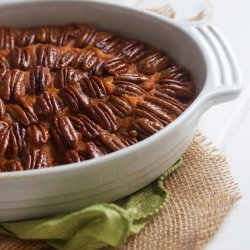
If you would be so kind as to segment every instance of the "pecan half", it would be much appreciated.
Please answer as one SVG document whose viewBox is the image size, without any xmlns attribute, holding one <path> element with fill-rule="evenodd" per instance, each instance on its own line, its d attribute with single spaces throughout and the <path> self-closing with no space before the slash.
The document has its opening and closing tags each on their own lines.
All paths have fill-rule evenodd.
<svg viewBox="0 0 250 250">
<path fill-rule="evenodd" d="M 98 158 L 102 156 L 107 154 L 108 153 L 106 148 L 102 146 L 98 146 L 93 142 L 88 142 L 87 144 L 86 142 L 87 153 L 88 159 Z"/>
<path fill-rule="evenodd" d="M 119 53 L 118 55 L 123 57 L 127 62 L 132 63 L 138 62 L 138 61 L 143 59 L 147 54 L 147 46 L 144 44 L 140 42 L 135 41 L 131 40 L 133 41 L 127 41 L 123 43 L 119 51 Z"/>
<path fill-rule="evenodd" d="M 113 132 L 117 130 L 118 128 L 118 123 L 116 115 L 114 114 L 112 110 L 107 104 L 103 103 L 97 103 L 99 104 L 94 104 L 90 106 L 89 111 L 92 118 L 94 120 L 103 128 L 111 132 Z"/>
<path fill-rule="evenodd" d="M 68 85 L 70 86 L 65 87 L 59 91 L 59 96 L 62 98 L 65 105 L 66 106 L 72 111 L 74 112 L 78 112 L 82 110 L 83 108 L 87 108 L 89 105 L 89 97 L 85 95 L 82 91 L 75 86 L 71 85 Z"/>
<path fill-rule="evenodd" d="M 32 67 L 32 57 L 31 52 L 28 48 L 24 48 L 14 47 L 10 52 L 10 63 L 12 67 L 13 68 L 17 68 L 22 70 L 26 70 L 30 68 L 31 65 Z"/>
<path fill-rule="evenodd" d="M 103 74 L 103 66 L 105 62 L 103 59 L 99 58 L 98 58 L 97 62 L 93 67 L 90 71 L 89 69 L 89 75 L 91 75 L 102 76 Z"/>
<path fill-rule="evenodd" d="M 24 170 L 22 166 L 20 161 L 14 160 L 8 160 L 10 161 L 6 161 L 3 166 L 0 166 L 0 172 L 9 172 L 20 171 Z"/>
<path fill-rule="evenodd" d="M 34 107 L 36 114 L 41 115 L 56 114 L 60 114 L 63 112 L 64 106 L 62 100 L 57 97 L 57 96 L 52 94 L 47 91 L 44 92 L 39 96 L 36 97 L 36 101 Z"/>
<path fill-rule="evenodd" d="M 49 140 L 50 136 L 49 132 L 45 126 L 41 124 L 36 124 L 38 125 L 30 125 L 32 126 L 28 127 L 27 132 L 29 136 L 31 141 L 36 144 L 43 144 L 47 142 Z"/>
<path fill-rule="evenodd" d="M 17 100 L 24 96 L 25 96 L 26 92 L 25 79 L 25 73 L 17 69 L 14 69 L 6 73 L 0 86 L 0 98 L 1 98 L 5 101 L 13 100 Z"/>
<path fill-rule="evenodd" d="M 107 95 L 106 89 L 102 79 L 96 76 L 88 77 L 82 76 L 82 77 L 79 83 L 82 90 L 85 94 L 93 98 L 102 98 Z"/>
<path fill-rule="evenodd" d="M 2 50 L 7 49 L 5 50 L 11 49 L 15 47 L 15 38 L 14 34 L 11 29 L 1 28 L 0 31 L 0 49 Z"/>
<path fill-rule="evenodd" d="M 169 67 L 161 72 L 160 77 L 160 79 L 170 79 L 182 82 L 190 82 L 190 77 L 188 73 L 184 71 L 181 67 L 174 65 L 170 67 Z"/>
<path fill-rule="evenodd" d="M 17 45 L 20 47 L 25 47 L 34 43 L 35 39 L 35 33 L 34 29 L 29 28 L 29 29 L 26 28 L 22 30 L 21 31 L 16 40 Z"/>
<path fill-rule="evenodd" d="M 19 156 L 23 156 L 21 155 L 25 152 L 26 146 L 26 129 L 23 127 L 18 123 L 13 123 L 10 129 L 9 144 L 8 142 L 7 154 L 8 158 L 13 159 Z"/>
<path fill-rule="evenodd" d="M 161 79 L 157 82 L 161 85 L 159 85 L 155 88 L 160 92 L 168 95 L 181 100 L 187 101 L 193 98 L 194 89 L 190 82 L 185 82 L 185 83 L 178 81 L 170 79 Z"/>
<path fill-rule="evenodd" d="M 94 37 L 96 33 L 96 30 L 92 28 L 88 27 L 89 28 L 86 28 L 78 38 L 76 41 L 76 42 L 75 46 L 81 48 L 85 47 L 86 45 L 91 44 L 92 40 Z"/>
<path fill-rule="evenodd" d="M 72 64 L 76 59 L 78 56 L 76 52 L 74 51 L 68 51 L 61 55 L 61 56 L 57 63 L 57 68 L 65 67 L 68 66 L 72 66 Z"/>
<path fill-rule="evenodd" d="M 106 32 L 97 32 L 97 35 L 95 39 L 96 42 L 95 42 L 94 46 L 101 50 L 105 53 L 117 53 L 115 52 L 119 49 L 121 42 L 122 41 L 113 34 L 114 33 Z"/>
<path fill-rule="evenodd" d="M 64 156 L 67 163 L 71 163 L 80 162 L 85 160 L 84 154 L 82 154 L 79 152 L 75 150 L 71 149 L 70 149 L 68 150 L 64 153 Z"/>
<path fill-rule="evenodd" d="M 127 100 L 123 97 L 119 97 L 112 95 L 109 99 L 109 105 L 114 113 L 115 114 L 121 118 L 124 118 L 129 115 L 132 109 L 132 107 Z"/>
<path fill-rule="evenodd" d="M 137 135 L 137 131 L 135 130 L 130 130 L 132 131 L 128 131 L 120 133 L 118 136 L 124 145 L 125 144 L 127 146 L 133 145 L 134 144 L 138 142 L 137 137 L 136 139 Z"/>
<path fill-rule="evenodd" d="M 48 158 L 46 153 L 38 149 L 33 149 L 31 152 L 25 155 L 24 156 L 21 161 L 22 163 L 23 169 L 26 170 L 38 169 L 45 168 L 49 166 L 48 163 Z"/>
<path fill-rule="evenodd" d="M 0 154 L 1 158 L 5 153 L 9 142 L 9 136 L 10 132 L 9 129 L 9 125 L 6 123 L 2 121 L 0 121 Z"/>
<path fill-rule="evenodd" d="M 122 74 L 115 76 L 114 75 L 114 80 L 119 81 L 123 81 L 135 83 L 141 83 L 145 81 L 148 81 L 149 79 L 143 75 L 134 73 L 125 73 L 127 74 Z"/>
<path fill-rule="evenodd" d="M 78 144 L 78 135 L 72 124 L 70 120 L 67 116 L 55 116 L 53 119 L 51 129 L 51 134 L 56 144 L 59 146 L 60 150 L 64 151 L 69 148 L 76 148 Z"/>
<path fill-rule="evenodd" d="M 137 69 L 138 67 L 139 72 L 143 73 L 147 75 L 150 75 L 163 70 L 170 64 L 170 59 L 166 56 L 159 52 L 157 52 L 148 56 L 142 60 L 137 64 Z"/>
<path fill-rule="evenodd" d="M 32 105 L 25 101 L 20 99 L 19 101 L 20 105 L 12 104 L 7 105 L 6 111 L 8 112 L 15 121 L 19 122 L 23 125 L 25 126 L 29 126 L 30 124 L 37 123 L 38 119 L 33 109 Z"/>
<path fill-rule="evenodd" d="M 3 119 L 5 114 L 6 108 L 4 103 L 2 99 L 0 99 L 0 119 Z"/>
<path fill-rule="evenodd" d="M 102 142 L 111 152 L 119 150 L 126 147 L 128 145 L 126 145 L 127 143 L 123 141 L 117 136 L 114 134 L 113 134 L 103 133 L 105 134 L 101 134 L 100 138 Z"/>
<path fill-rule="evenodd" d="M 8 61 L 4 56 L 0 56 L 0 80 L 3 78 L 6 73 L 10 70 L 10 66 Z"/>
<path fill-rule="evenodd" d="M 97 64 L 98 60 L 98 55 L 97 57 L 96 52 L 90 49 L 86 50 L 88 51 L 85 51 L 78 56 L 74 63 L 74 68 L 79 68 L 85 70 L 83 71 L 88 71 L 94 67 Z"/>
<path fill-rule="evenodd" d="M 29 89 L 30 94 L 38 94 L 46 90 L 51 86 L 52 82 L 52 78 L 50 72 L 48 68 L 38 66 L 35 69 L 31 71 L 30 76 L 30 91 Z"/>
<path fill-rule="evenodd" d="M 47 67 L 50 69 L 54 69 L 59 58 L 60 52 L 59 54 L 59 50 L 57 47 L 50 45 L 41 45 L 37 47 L 36 48 L 36 53 L 37 65 L 40 66 Z"/>
<path fill-rule="evenodd" d="M 59 28 L 51 26 L 49 27 L 40 27 L 36 28 L 35 33 L 35 38 L 36 42 L 40 43 L 49 44 L 57 45 L 58 43 L 58 38 L 60 34 Z"/>
<path fill-rule="evenodd" d="M 115 89 L 114 94 L 118 95 L 122 95 L 125 94 L 131 96 L 140 96 L 145 94 L 147 92 L 144 89 L 137 85 L 133 83 L 126 81 L 114 81 Z"/>
<path fill-rule="evenodd" d="M 102 131 L 101 127 L 92 120 L 86 116 L 81 114 L 76 117 L 74 116 L 70 117 L 70 119 L 74 127 L 78 132 L 82 133 L 84 137 L 89 138 L 94 138 L 100 135 L 101 130 Z"/>
<path fill-rule="evenodd" d="M 163 128 L 165 127 L 160 123 L 156 121 L 152 121 L 148 119 L 144 118 L 138 118 L 132 122 L 131 127 L 137 131 L 137 138 L 141 140 L 146 138 L 157 132 Z"/>
<path fill-rule="evenodd" d="M 128 65 L 124 62 L 122 58 L 118 57 L 116 57 L 106 61 L 103 65 L 103 69 L 110 74 L 116 76 L 114 75 L 118 75 L 123 74 L 128 72 Z"/>
<path fill-rule="evenodd" d="M 62 67 L 64 68 L 60 68 L 56 73 L 54 85 L 55 87 L 60 89 L 64 87 L 70 85 L 68 84 L 73 84 L 77 82 L 78 82 L 79 78 L 78 75 L 75 70 L 71 67 Z"/>
</svg>

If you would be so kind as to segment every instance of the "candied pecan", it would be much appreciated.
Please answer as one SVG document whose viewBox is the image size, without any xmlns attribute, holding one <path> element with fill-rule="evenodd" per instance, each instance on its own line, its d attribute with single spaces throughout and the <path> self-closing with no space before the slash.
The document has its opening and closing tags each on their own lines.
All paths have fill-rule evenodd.
<svg viewBox="0 0 250 250">
<path fill-rule="evenodd" d="M 8 145 L 9 141 L 9 136 L 10 132 L 9 130 L 9 126 L 6 122 L 0 121 L 0 156 L 3 156 L 4 155 Z"/>
<path fill-rule="evenodd" d="M 182 82 L 190 82 L 190 77 L 188 73 L 184 71 L 181 67 L 174 65 L 170 67 L 169 67 L 163 71 L 162 71 L 160 75 L 160 79 L 170 79 Z"/>
<path fill-rule="evenodd" d="M 82 154 L 79 152 L 72 149 L 68 149 L 70 150 L 67 150 L 64 154 L 65 159 L 67 163 L 71 163 L 80 162 L 85 160 L 84 154 Z"/>
<path fill-rule="evenodd" d="M 105 62 L 103 59 L 99 58 L 98 58 L 97 62 L 93 67 L 90 71 L 89 69 L 89 75 L 93 75 L 102 76 L 103 74 L 103 66 Z"/>
<path fill-rule="evenodd" d="M 3 166 L 0 167 L 0 172 L 9 172 L 20 171 L 24 170 L 22 166 L 20 161 L 14 160 L 8 160 L 10 161 L 6 161 Z"/>
<path fill-rule="evenodd" d="M 107 32 L 97 32 L 97 36 L 95 38 L 95 42 L 94 46 L 101 50 L 105 53 L 114 53 L 119 49 L 121 41 L 120 39 L 116 37 L 113 33 Z"/>
<path fill-rule="evenodd" d="M 137 119 L 136 119 L 132 122 L 131 127 L 137 131 L 137 138 L 141 140 L 146 138 L 150 136 L 165 127 L 160 123 L 156 121 L 152 121 L 148 119 L 144 118 L 139 118 Z"/>
<path fill-rule="evenodd" d="M 89 104 L 89 97 L 85 95 L 82 91 L 75 86 L 71 85 L 70 85 L 60 89 L 59 94 L 59 95 L 63 100 L 63 101 L 68 108 L 72 111 L 74 112 L 78 112 L 82 110 L 82 108 L 87 108 Z"/>
<path fill-rule="evenodd" d="M 192 99 L 193 97 L 194 90 L 193 87 L 190 82 L 185 82 L 185 83 L 178 81 L 170 79 L 161 79 L 157 82 L 161 85 L 158 85 L 155 89 L 162 93 L 166 94 L 175 98 L 186 101 Z"/>
<path fill-rule="evenodd" d="M 35 39 L 35 33 L 34 29 L 29 28 L 29 29 L 26 28 L 22 30 L 21 31 L 16 40 L 16 44 L 21 47 L 25 47 L 34 43 Z"/>
<path fill-rule="evenodd" d="M 111 152 L 119 150 L 126 147 L 127 145 L 125 144 L 128 144 L 123 142 L 119 137 L 114 134 L 103 133 L 102 135 L 101 133 L 100 139 L 101 141 Z"/>
<path fill-rule="evenodd" d="M 118 123 L 116 115 L 115 115 L 110 107 L 106 104 L 101 102 L 101 103 L 91 105 L 89 109 L 91 117 L 103 128 L 111 132 L 113 132 L 117 130 L 118 128 Z"/>
<path fill-rule="evenodd" d="M 141 83 L 145 81 L 148 81 L 149 79 L 143 75 L 134 73 L 124 73 L 126 74 L 122 74 L 115 76 L 114 75 L 114 80 L 119 81 L 125 81 L 135 83 Z"/>
<path fill-rule="evenodd" d="M 36 124 L 38 125 L 30 125 L 32 126 L 28 127 L 27 132 L 29 136 L 31 141 L 34 143 L 39 144 L 43 144 L 47 142 L 49 140 L 50 136 L 49 132 L 45 126 L 41 124 Z"/>
<path fill-rule="evenodd" d="M 10 63 L 12 67 L 13 68 L 17 68 L 23 70 L 25 70 L 29 69 L 32 65 L 32 57 L 31 52 L 28 48 L 24 48 L 14 47 L 10 52 Z"/>
<path fill-rule="evenodd" d="M 170 63 L 170 59 L 166 56 L 163 54 L 159 52 L 157 52 L 155 53 L 150 55 L 145 58 L 139 62 L 138 61 L 137 67 L 139 71 L 139 72 L 143 73 L 147 75 L 150 75 L 165 69 Z"/>
<path fill-rule="evenodd" d="M 78 135 L 72 124 L 70 120 L 67 116 L 55 116 L 53 119 L 51 129 L 51 134 L 55 142 L 59 147 L 62 151 L 64 151 L 69 148 L 76 148 L 78 144 Z"/>
<path fill-rule="evenodd" d="M 38 94 L 46 90 L 50 87 L 52 83 L 52 78 L 49 69 L 45 67 L 38 66 L 30 72 L 30 88 L 29 90 L 30 94 Z"/>
<path fill-rule="evenodd" d="M 7 150 L 7 154 L 8 158 L 13 159 L 19 156 L 23 156 L 21 155 L 25 152 L 26 144 L 26 129 L 23 127 L 18 123 L 14 123 L 11 125 L 10 132 L 9 141 Z"/>
<path fill-rule="evenodd" d="M 88 51 L 85 51 L 79 55 L 76 59 L 74 63 L 74 68 L 80 68 L 84 70 L 85 71 L 87 71 L 91 69 L 96 65 L 98 61 L 98 56 L 97 58 L 96 52 L 90 49 L 86 50 Z"/>
<path fill-rule="evenodd" d="M 87 95 L 94 98 L 102 98 L 107 95 L 107 94 L 104 83 L 103 83 L 102 79 L 96 76 L 88 77 L 82 76 L 82 77 L 79 83 L 80 83 L 80 86 L 83 92 Z"/>
<path fill-rule="evenodd" d="M 6 50 L 11 49 L 15 47 L 15 38 L 14 34 L 11 29 L 1 28 L 0 31 L 0 48 L 1 50 L 8 49 Z"/>
<path fill-rule="evenodd" d="M 75 70 L 71 67 L 62 67 L 64 68 L 60 68 L 56 73 L 56 75 L 54 85 L 55 87 L 60 89 L 64 87 L 70 85 L 68 84 L 73 84 L 77 82 L 78 82 L 79 78 L 78 75 Z"/>
<path fill-rule="evenodd" d="M 81 36 L 80 36 L 77 38 L 75 46 L 81 48 L 85 47 L 86 45 L 91 44 L 92 40 L 96 33 L 96 30 L 92 28 L 88 27 L 82 32 Z"/>
<path fill-rule="evenodd" d="M 61 55 L 61 56 L 57 63 L 57 68 L 59 68 L 67 66 L 71 66 L 74 61 L 75 61 L 78 56 L 76 52 L 74 51 L 68 51 Z"/>
<path fill-rule="evenodd" d="M 0 101 L 0 119 L 3 119 L 5 114 L 6 109 L 5 104 L 1 98 Z"/>
<path fill-rule="evenodd" d="M 4 56 L 0 56 L 0 81 L 6 73 L 10 70 L 10 66 L 8 61 Z"/>
<path fill-rule="evenodd" d="M 54 69 L 58 60 L 59 56 L 60 55 L 59 50 L 57 47 L 50 45 L 41 45 L 37 47 L 36 48 L 36 53 L 37 65 L 47 67 L 51 69 Z"/>
<path fill-rule="evenodd" d="M 0 97 L 5 101 L 13 100 L 17 100 L 24 96 L 25 96 L 26 91 L 25 82 L 25 73 L 17 69 L 14 69 L 6 73 L 0 86 Z"/>
<path fill-rule="evenodd" d="M 39 96 L 36 97 L 36 102 L 34 106 L 34 107 L 36 114 L 42 115 L 55 114 L 59 114 L 63 112 L 63 110 L 64 106 L 62 100 L 57 97 L 57 96 L 52 94 L 47 91 L 44 92 Z"/>
<path fill-rule="evenodd" d="M 108 153 L 106 148 L 102 146 L 98 146 L 93 142 L 88 142 L 87 144 L 86 142 L 87 154 L 87 155 L 89 159 L 98 158 L 101 156 L 106 155 Z"/>
<path fill-rule="evenodd" d="M 41 43 L 50 44 L 54 44 L 54 45 L 58 44 L 58 39 L 60 32 L 59 33 L 59 28 L 55 27 L 37 27 L 35 31 L 35 38 L 36 42 Z"/>
<path fill-rule="evenodd" d="M 38 169 L 45 168 L 49 166 L 48 163 L 48 158 L 46 153 L 38 149 L 32 149 L 32 151 L 24 156 L 21 161 L 22 163 L 23 169 L 26 170 Z"/>
<path fill-rule="evenodd" d="M 137 85 L 133 83 L 126 81 L 114 81 L 115 89 L 114 93 L 117 95 L 121 95 L 125 94 L 131 96 L 140 96 L 146 93 L 146 91 L 144 89 Z"/>
<path fill-rule="evenodd" d="M 119 54 L 118 55 L 123 57 L 125 60 L 126 61 L 130 63 L 134 63 L 137 62 L 142 59 L 147 55 L 147 47 L 146 45 L 142 43 L 137 41 L 130 40 L 124 42 L 119 50 Z"/>
<path fill-rule="evenodd" d="M 101 127 L 88 117 L 84 115 L 81 114 L 76 117 L 76 116 L 69 117 L 74 127 L 78 132 L 82 133 L 84 137 L 89 138 L 94 138 L 100 135 L 101 130 L 102 131 Z"/>
<path fill-rule="evenodd" d="M 117 136 L 119 137 L 123 144 L 126 144 L 124 145 L 128 146 L 132 145 L 138 142 L 137 137 L 136 139 L 137 133 L 137 131 L 136 130 L 133 130 L 129 131 L 123 132 L 118 135 Z"/>
<path fill-rule="evenodd" d="M 132 109 L 132 107 L 129 103 L 126 98 L 122 97 L 118 97 L 113 95 L 109 97 L 109 105 L 114 113 L 115 114 L 121 118 L 124 118 L 129 115 Z"/>
<path fill-rule="evenodd" d="M 106 61 L 103 65 L 103 69 L 110 74 L 116 76 L 114 75 L 118 75 L 123 74 L 128 72 L 128 65 L 124 62 L 122 58 L 118 57 L 115 57 L 111 59 Z"/>
<path fill-rule="evenodd" d="M 29 126 L 29 125 L 37 122 L 38 120 L 38 119 L 33 109 L 32 105 L 25 101 L 20 99 L 19 101 L 20 105 L 12 104 L 7 105 L 6 111 L 11 115 L 13 119 L 25 126 Z"/>
</svg>

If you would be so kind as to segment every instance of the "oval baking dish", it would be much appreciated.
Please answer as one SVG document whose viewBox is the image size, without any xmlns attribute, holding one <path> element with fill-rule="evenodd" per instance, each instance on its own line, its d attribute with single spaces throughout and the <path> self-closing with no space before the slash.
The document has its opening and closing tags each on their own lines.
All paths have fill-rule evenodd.
<svg viewBox="0 0 250 250">
<path fill-rule="evenodd" d="M 152 136 L 132 146 L 99 158 L 47 169 L 5 173 L 0 173 L 0 221 L 11 221 L 41 217 L 78 210 L 88 205 L 98 202 L 109 202 L 125 196 L 137 190 L 150 183 L 177 160 L 181 157 L 192 139 L 193 133 L 202 114 L 209 108 L 215 104 L 236 98 L 241 89 L 241 77 L 237 62 L 230 48 L 218 30 L 210 25 L 190 25 L 166 19 L 150 12 L 96 1 L 73 1 L 67 2 L 53 0 L 55 1 L 24 1 L 16 3 L 10 3 L 0 2 L 0 25 L 15 26 L 27 26 L 76 23 L 86 23 L 103 30 L 108 30 L 124 37 L 140 40 L 166 52 L 179 64 L 191 72 L 197 89 L 197 94 L 196 98 L 186 111 L 169 125 Z"/>
</svg>

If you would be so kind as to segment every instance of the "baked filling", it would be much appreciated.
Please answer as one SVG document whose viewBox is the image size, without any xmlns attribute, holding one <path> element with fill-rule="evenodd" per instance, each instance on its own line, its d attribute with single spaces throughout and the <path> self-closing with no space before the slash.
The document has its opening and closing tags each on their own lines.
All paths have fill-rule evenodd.
<svg viewBox="0 0 250 250">
<path fill-rule="evenodd" d="M 165 127 L 180 115 L 190 104 L 194 98 L 195 88 L 189 73 L 178 65 L 164 53 L 142 42 L 121 38 L 110 32 L 100 31 L 86 25 L 69 25 L 65 26 L 52 26 L 28 28 L 0 28 L 0 162 L 0 172 L 17 171 L 44 168 L 96 158 L 132 145 L 150 136 Z"/>
</svg>

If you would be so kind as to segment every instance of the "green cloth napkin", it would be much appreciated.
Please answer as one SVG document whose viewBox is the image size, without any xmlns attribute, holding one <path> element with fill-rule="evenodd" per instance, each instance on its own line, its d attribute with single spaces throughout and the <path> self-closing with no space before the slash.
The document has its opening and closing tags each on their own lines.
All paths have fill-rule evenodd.
<svg viewBox="0 0 250 250">
<path fill-rule="evenodd" d="M 33 240 L 46 240 L 49 244 L 57 249 L 70 250 L 76 250 L 80 249 L 91 250 L 98 249 L 107 246 L 111 246 L 118 247 L 122 245 L 130 235 L 138 233 L 146 224 L 149 220 L 151 216 L 158 212 L 168 201 L 169 197 L 169 193 L 164 187 L 163 183 L 166 176 L 173 172 L 180 164 L 182 160 L 179 160 L 156 180 L 146 187 L 114 203 L 108 203 L 92 205 L 79 211 L 64 215 L 56 216 L 50 218 L 33 220 L 19 222 L 3 223 L 0 224 L 0 234 L 10 235 L 20 239 Z"/>
</svg>

